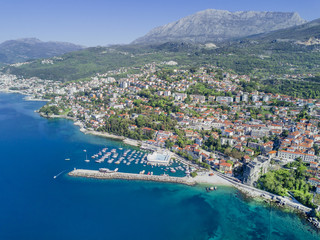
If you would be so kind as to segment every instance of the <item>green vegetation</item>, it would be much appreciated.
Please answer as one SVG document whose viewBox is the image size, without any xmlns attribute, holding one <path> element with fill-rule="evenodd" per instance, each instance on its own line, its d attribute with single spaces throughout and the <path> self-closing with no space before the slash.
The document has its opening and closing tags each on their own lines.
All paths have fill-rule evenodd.
<svg viewBox="0 0 320 240">
<path fill-rule="evenodd" d="M 45 105 L 39 110 L 42 114 L 43 113 L 47 115 L 59 115 L 59 108 L 56 106 Z"/>
<path fill-rule="evenodd" d="M 212 135 L 208 138 L 208 140 L 204 142 L 204 146 L 207 150 L 214 151 L 218 151 L 223 153 L 233 158 L 240 159 L 242 158 L 244 154 L 236 149 L 231 147 L 227 145 L 221 145 L 220 139 L 214 139 Z"/>
<path fill-rule="evenodd" d="M 204 83 L 197 83 L 197 84 L 188 89 L 187 93 L 190 94 L 194 94 L 203 95 L 208 97 L 209 96 L 231 96 L 233 95 L 229 92 L 226 93 L 218 91 L 214 91 L 216 90 L 212 88 L 210 89 L 209 85 Z"/>
<path fill-rule="evenodd" d="M 315 207 L 312 201 L 313 196 L 309 191 L 311 188 L 310 184 L 308 184 L 306 180 L 309 176 L 306 171 L 306 167 L 304 163 L 300 160 L 286 165 L 287 169 L 280 169 L 276 171 L 271 171 L 267 173 L 260 177 L 258 181 L 257 187 L 264 190 L 283 196 L 289 196 L 289 193 L 293 194 L 296 199 L 303 204 L 310 207 Z"/>
<path fill-rule="evenodd" d="M 106 118 L 104 127 L 100 127 L 97 131 L 103 131 L 113 133 L 118 135 L 140 140 L 145 139 L 152 139 L 154 135 L 154 130 L 174 130 L 175 124 L 176 126 L 176 121 L 168 117 L 163 114 L 158 115 L 156 114 L 149 114 L 148 116 L 140 115 L 136 118 L 132 120 L 124 116 L 121 116 L 121 112 L 116 114 L 109 117 L 111 118 Z M 136 125 L 138 128 L 129 130 L 131 125 Z M 145 130 L 142 128 L 149 128 L 152 130 Z M 134 112 L 140 111 L 136 109 L 137 111 L 130 110 Z"/>
<path fill-rule="evenodd" d="M 285 101 L 282 101 L 277 99 L 273 99 L 271 104 L 270 104 L 271 106 L 284 107 L 293 107 L 294 105 L 293 103 Z"/>
<path fill-rule="evenodd" d="M 231 69 L 235 72 L 241 74 L 253 74 L 258 77 L 264 77 L 273 74 L 317 72 L 320 64 L 320 52 L 313 51 L 313 47 L 307 47 L 291 43 L 277 42 L 262 42 L 241 41 L 240 43 L 222 44 L 216 49 L 205 49 L 200 45 L 196 45 L 180 43 L 169 43 L 157 45 L 142 46 L 134 45 L 90 48 L 62 55 L 62 59 L 53 59 L 53 64 L 42 64 L 40 60 L 33 61 L 29 64 L 17 67 L 11 66 L 7 66 L 2 70 L 18 75 L 22 75 L 26 77 L 36 76 L 45 79 L 67 81 L 90 77 L 98 73 L 104 73 L 110 70 L 114 70 L 124 67 L 134 67 L 153 62 L 159 62 L 172 60 L 179 63 L 179 67 L 184 66 L 188 69 L 195 69 L 206 64 L 215 65 L 224 69 Z M 160 74 L 162 78 L 169 80 L 170 68 L 166 71 Z M 219 80 L 222 76 L 217 74 Z"/>
<path fill-rule="evenodd" d="M 275 80 L 267 80 L 261 81 L 259 85 L 261 90 L 266 92 L 266 93 L 290 95 L 291 96 L 301 98 L 320 98 L 320 82 L 309 81 L 303 80 L 297 81 L 299 80 L 281 80 L 277 79 L 277 80 L 273 79 Z"/>
<path fill-rule="evenodd" d="M 148 102 L 145 103 L 140 100 L 135 100 L 134 103 L 136 106 L 140 106 L 142 104 L 147 106 L 158 107 L 168 113 L 173 112 L 179 112 L 179 110 L 180 110 L 178 106 L 173 105 L 173 99 L 171 99 L 167 97 L 159 97 L 158 95 L 154 94 L 148 90 L 143 90 L 137 94 L 142 97 L 148 98 Z"/>
<path fill-rule="evenodd" d="M 307 112 L 307 111 L 308 110 L 305 109 L 301 110 L 301 112 L 297 115 L 297 119 L 295 120 L 300 121 L 302 119 L 308 119 L 308 121 L 311 117 Z"/>
<path fill-rule="evenodd" d="M 320 194 L 315 194 L 314 200 L 314 204 L 319 205 L 320 205 Z M 320 220 L 320 216 L 319 214 L 319 218 Z"/>
<path fill-rule="evenodd" d="M 268 33 L 260 34 L 251 37 L 249 38 L 256 39 L 263 39 L 267 41 L 271 41 L 275 39 L 284 39 L 289 40 L 287 39 L 298 40 L 302 40 L 304 41 L 319 35 L 320 33 L 320 20 L 318 19 L 317 19 L 310 22 L 300 25 L 284 29 L 282 29 Z"/>
<path fill-rule="evenodd" d="M 190 176 L 191 174 L 191 178 L 192 176 L 193 178 L 197 176 L 197 172 L 191 172 Z"/>
</svg>

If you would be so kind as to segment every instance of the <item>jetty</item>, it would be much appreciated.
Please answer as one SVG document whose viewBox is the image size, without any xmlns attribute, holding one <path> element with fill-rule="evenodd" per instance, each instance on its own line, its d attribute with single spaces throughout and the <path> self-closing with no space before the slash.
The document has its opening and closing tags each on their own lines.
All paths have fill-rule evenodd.
<svg viewBox="0 0 320 240">
<path fill-rule="evenodd" d="M 196 183 L 192 178 L 184 177 L 173 177 L 165 175 L 165 176 L 161 175 L 157 175 L 135 174 L 131 173 L 115 172 L 103 172 L 95 170 L 79 169 L 75 169 L 67 174 L 70 176 L 75 177 L 95 178 L 96 179 L 114 179 L 133 180 L 150 181 L 159 182 L 163 182 L 181 184 L 192 186 L 197 184 Z"/>
</svg>

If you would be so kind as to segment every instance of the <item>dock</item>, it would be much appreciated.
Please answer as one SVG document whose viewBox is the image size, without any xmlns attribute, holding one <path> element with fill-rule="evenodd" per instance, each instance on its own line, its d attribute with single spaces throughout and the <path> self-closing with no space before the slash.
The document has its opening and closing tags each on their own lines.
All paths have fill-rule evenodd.
<svg viewBox="0 0 320 240">
<path fill-rule="evenodd" d="M 176 177 L 157 175 L 135 174 L 131 173 L 113 172 L 112 173 L 102 172 L 95 170 L 79 169 L 75 169 L 67 174 L 70 176 L 75 177 L 95 178 L 96 179 L 114 179 L 133 180 L 150 181 L 159 182 L 163 182 L 181 184 L 192 186 L 197 184 L 196 183 L 192 178 L 184 177 Z"/>
</svg>

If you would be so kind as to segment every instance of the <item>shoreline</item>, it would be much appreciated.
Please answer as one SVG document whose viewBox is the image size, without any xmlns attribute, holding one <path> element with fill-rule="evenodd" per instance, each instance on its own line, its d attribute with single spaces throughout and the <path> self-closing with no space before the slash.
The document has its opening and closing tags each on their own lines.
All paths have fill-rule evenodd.
<svg viewBox="0 0 320 240">
<path fill-rule="evenodd" d="M 218 173 L 220 176 L 228 181 L 239 191 L 247 198 L 251 199 L 258 202 L 264 201 L 262 202 L 269 204 L 273 204 L 283 211 L 288 210 L 293 212 L 296 214 L 301 216 L 310 223 L 311 223 L 314 228 L 318 230 L 320 229 L 320 223 L 318 220 L 310 218 L 310 214 L 312 211 L 312 209 L 297 202 L 293 202 L 288 198 L 277 195 L 263 190 L 236 182 L 228 177 L 226 176 L 222 176 Z"/>
<path fill-rule="evenodd" d="M 198 174 L 196 177 L 192 178 L 198 184 L 209 184 L 223 186 L 233 186 L 234 188 L 234 185 L 228 181 L 219 176 L 220 175 L 214 174 L 213 176 L 209 176 L 209 173 L 212 173 L 208 171 L 205 172 L 198 172 Z"/>
<path fill-rule="evenodd" d="M 296 210 L 301 213 L 305 214 L 311 211 L 311 209 L 301 204 L 289 202 L 289 200 L 282 197 L 259 189 L 239 183 L 235 182 L 234 180 L 215 171 L 213 176 L 209 176 L 210 171 L 199 171 L 197 176 L 192 179 L 197 184 L 210 184 L 224 186 L 232 186 L 248 197 L 252 198 L 255 200 L 261 199 L 265 201 L 285 203 L 287 207 Z M 81 131 L 85 134 L 90 134 L 96 136 L 122 141 L 124 143 L 132 146 L 139 147 L 142 145 L 142 142 L 137 140 L 127 138 L 123 136 L 119 136 L 105 132 L 100 132 L 86 129 L 80 121 L 76 121 L 76 119 L 66 116 L 62 115 L 58 115 L 46 116 L 42 114 L 44 117 L 53 118 L 66 118 L 74 121 L 74 125 L 79 126 Z M 190 165 L 194 165 L 191 162 Z M 90 178 L 95 178 L 94 176 Z"/>
<path fill-rule="evenodd" d="M 119 140 L 123 142 L 125 144 L 130 145 L 136 147 L 138 147 L 142 145 L 141 141 L 133 139 L 132 139 L 122 136 L 115 135 L 111 133 L 105 132 L 100 132 L 92 130 L 89 130 L 83 127 L 81 123 L 81 126 L 75 123 L 75 125 L 80 126 L 80 131 L 84 133 L 85 134 L 90 134 L 96 136 L 107 138 L 115 140 Z"/>
<path fill-rule="evenodd" d="M 40 116 L 44 117 L 49 119 L 60 118 L 71 120 L 74 122 L 73 124 L 80 127 L 80 129 L 79 129 L 82 133 L 111 139 L 115 140 L 119 140 L 128 145 L 138 147 L 141 145 L 141 141 L 132 139 L 122 136 L 115 135 L 111 133 L 105 132 L 99 132 L 94 130 L 90 130 L 86 129 L 80 121 L 73 117 L 71 117 L 64 115 L 47 115 L 40 112 L 39 111 Z M 38 112 L 38 110 L 35 111 Z"/>
<path fill-rule="evenodd" d="M 81 129 L 79 130 L 85 134 L 91 134 L 91 135 L 103 137 L 117 140 L 123 140 L 121 141 L 125 140 L 125 137 L 115 135 L 105 132 L 99 132 L 91 130 L 88 130 L 82 127 L 83 128 L 79 128 Z"/>
<path fill-rule="evenodd" d="M 277 203 L 280 199 L 280 202 L 279 206 L 291 209 L 300 214 L 304 214 L 305 218 L 308 219 L 307 214 L 311 209 L 303 205 L 289 202 L 293 204 L 288 204 L 288 200 L 280 196 L 275 195 L 271 193 L 263 191 L 259 189 L 242 184 L 240 184 L 232 180 L 225 176 L 221 176 L 215 172 L 214 176 L 208 176 L 209 171 L 206 171 L 207 176 L 203 175 L 203 172 L 200 172 L 200 174 L 194 178 L 183 183 L 184 179 L 182 182 L 174 180 L 173 182 L 171 180 L 158 178 L 159 179 L 147 179 L 143 177 L 141 179 L 129 178 L 126 180 L 143 180 L 161 182 L 176 183 L 192 186 L 199 184 L 213 184 L 223 186 L 232 186 L 234 187 L 246 196 L 251 198 L 256 201 L 261 199 L 267 202 L 273 202 Z M 64 118 L 73 121 L 75 125 L 80 127 L 80 131 L 85 134 L 89 134 L 121 141 L 126 144 L 137 147 L 141 147 L 141 141 L 136 140 L 127 138 L 123 136 L 119 136 L 112 134 L 108 133 L 104 133 L 86 129 L 80 121 L 78 121 L 74 118 L 63 115 L 52 115 L 48 116 L 44 114 L 39 113 L 42 117 L 49 118 Z M 27 96 L 23 100 L 30 101 L 49 101 L 49 100 L 26 98 L 30 95 L 17 91 L 11 90 L 6 91 L 0 90 L 0 92 L 9 93 L 16 93 L 21 94 Z M 113 179 L 108 177 L 109 178 L 87 176 L 73 175 L 69 171 L 68 175 L 75 177 L 81 177 L 102 179 Z M 117 178 L 112 178 L 115 179 L 125 179 L 120 176 Z M 280 205 L 284 202 L 285 202 L 285 205 Z M 142 176 L 149 176 L 147 175 L 140 175 Z M 174 176 L 169 178 L 175 178 Z M 86 170 L 89 171 L 94 171 L 92 170 Z M 35 112 L 39 112 L 38 110 Z M 189 164 L 193 165 L 192 163 Z"/>
<path fill-rule="evenodd" d="M 74 118 L 73 118 L 69 120 L 73 120 L 75 125 L 80 127 L 80 131 L 84 133 L 85 134 L 90 134 L 96 136 L 112 139 L 117 140 L 119 140 L 128 145 L 138 147 L 141 145 L 141 141 L 128 138 L 123 136 L 119 136 L 111 133 L 105 132 L 100 132 L 93 130 L 89 130 L 84 127 L 83 123 L 82 123 L 78 120 Z"/>
<path fill-rule="evenodd" d="M 141 180 L 144 181 L 162 182 L 171 183 L 182 184 L 190 186 L 203 185 L 218 186 L 222 186 L 233 187 L 235 188 L 247 197 L 252 199 L 256 201 L 258 200 L 262 200 L 265 202 L 282 203 L 286 203 L 285 205 L 279 204 L 279 206 L 288 208 L 304 214 L 308 213 L 311 209 L 304 206 L 300 204 L 295 203 L 291 203 L 286 199 L 282 197 L 265 191 L 241 184 L 233 183 L 218 175 L 217 173 L 212 176 L 208 176 L 210 172 L 200 172 L 195 178 L 189 177 L 178 177 L 155 175 L 150 175 L 130 173 L 115 172 L 109 173 L 101 172 L 97 170 L 81 169 L 74 169 L 68 173 L 69 176 L 76 177 L 81 177 L 93 179 L 100 179 L 104 180 L 119 179 L 133 181 Z"/>
<path fill-rule="evenodd" d="M 54 119 L 58 118 L 59 120 L 59 118 L 64 119 L 75 121 L 75 118 L 64 115 L 57 115 L 51 114 L 53 115 L 47 115 L 43 113 L 39 112 L 39 110 L 34 111 L 38 113 L 39 113 L 40 116 L 48 119 Z"/>
<path fill-rule="evenodd" d="M 51 101 L 49 99 L 37 98 L 33 98 L 33 96 L 29 94 L 22 92 L 18 90 L 1 89 L 0 88 L 0 93 L 5 93 L 12 94 L 12 93 L 24 95 L 26 97 L 22 98 L 26 101 L 36 101 L 43 102 L 47 102 Z"/>
</svg>

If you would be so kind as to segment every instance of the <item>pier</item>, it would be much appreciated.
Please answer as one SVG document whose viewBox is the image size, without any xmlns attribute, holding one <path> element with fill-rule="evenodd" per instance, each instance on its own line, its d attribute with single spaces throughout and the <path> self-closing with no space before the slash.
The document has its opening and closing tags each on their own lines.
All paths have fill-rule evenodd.
<svg viewBox="0 0 320 240">
<path fill-rule="evenodd" d="M 67 174 L 70 176 L 77 177 L 93 178 L 98 179 L 113 179 L 134 180 L 150 181 L 161 182 L 174 183 L 187 185 L 191 186 L 196 185 L 196 183 L 192 178 L 184 177 L 175 177 L 167 176 L 155 175 L 135 174 L 131 173 L 111 172 L 112 173 L 106 172 L 102 172 L 95 170 L 79 169 L 75 169 Z"/>
</svg>

